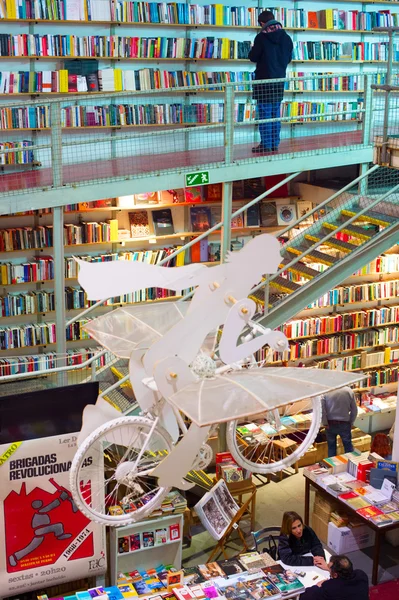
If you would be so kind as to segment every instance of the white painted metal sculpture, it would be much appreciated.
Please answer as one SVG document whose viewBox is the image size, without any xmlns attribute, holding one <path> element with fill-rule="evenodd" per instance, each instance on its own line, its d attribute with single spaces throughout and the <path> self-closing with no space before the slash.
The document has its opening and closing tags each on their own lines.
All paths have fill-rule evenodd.
<svg viewBox="0 0 399 600">
<path fill-rule="evenodd" d="M 149 287 L 158 287 L 178 291 L 196 288 L 191 302 L 156 303 L 121 308 L 89 322 L 85 327 L 91 336 L 117 356 L 129 359 L 130 381 L 142 412 L 140 416 L 122 416 L 100 398 L 98 404 L 85 409 L 79 447 L 71 468 L 71 489 L 78 506 L 90 519 L 111 525 L 119 525 L 142 519 L 159 506 L 171 486 L 186 490 L 192 485 L 184 478 L 191 469 L 205 468 L 212 456 L 207 440 L 211 425 L 227 421 L 227 444 L 237 463 L 248 470 L 265 474 L 278 471 L 294 463 L 314 441 L 321 420 L 320 393 L 358 381 L 362 376 L 338 372 L 278 367 L 260 368 L 253 358 L 252 354 L 265 345 L 281 352 L 288 348 L 287 338 L 280 332 L 263 328 L 252 321 L 256 304 L 247 297 L 265 273 L 276 272 L 281 261 L 279 243 L 273 236 L 261 235 L 253 239 L 238 252 L 230 254 L 226 263 L 211 268 L 200 264 L 168 268 L 134 262 L 89 263 L 80 260 L 79 281 L 91 301 L 121 295 Z M 297 442 L 295 450 L 285 457 L 277 453 L 275 441 L 288 438 Z M 299 414 L 306 415 L 306 431 L 300 432 Z M 90 490 L 84 483 L 89 477 L 92 482 Z M 218 344 L 218 330 L 223 327 Z"/>
</svg>

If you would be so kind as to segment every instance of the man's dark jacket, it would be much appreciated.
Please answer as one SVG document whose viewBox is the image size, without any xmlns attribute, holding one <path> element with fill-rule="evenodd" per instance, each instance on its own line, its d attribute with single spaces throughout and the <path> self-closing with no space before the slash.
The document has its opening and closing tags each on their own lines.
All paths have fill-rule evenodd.
<svg viewBox="0 0 399 600">
<path fill-rule="evenodd" d="M 320 541 L 313 530 L 309 527 L 305 525 L 302 537 L 299 539 L 292 535 L 288 536 L 283 535 L 279 537 L 278 551 L 280 560 L 285 564 L 291 566 L 313 566 L 313 557 L 314 556 L 320 556 L 325 558 L 324 550 Z M 303 556 L 303 555 L 311 552 L 312 556 Z"/>
<path fill-rule="evenodd" d="M 301 596 L 301 600 L 369 600 L 369 588 L 367 574 L 361 570 L 354 570 L 351 578 L 347 579 L 337 578 L 332 578 L 326 581 L 319 587 L 316 585 L 306 589 Z"/>
<path fill-rule="evenodd" d="M 277 20 L 271 20 L 263 27 L 261 32 L 256 37 L 252 48 L 249 53 L 248 57 L 250 61 L 256 63 L 255 80 L 286 78 L 286 69 L 292 58 L 293 44 L 291 38 L 285 31 Z M 253 85 L 253 98 L 261 102 L 281 102 L 284 90 L 284 82 L 280 83 Z"/>
</svg>

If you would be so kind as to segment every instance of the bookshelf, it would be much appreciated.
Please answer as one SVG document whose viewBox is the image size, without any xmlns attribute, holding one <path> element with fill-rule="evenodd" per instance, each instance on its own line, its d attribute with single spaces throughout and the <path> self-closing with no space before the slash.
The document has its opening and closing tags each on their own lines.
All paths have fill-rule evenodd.
<svg viewBox="0 0 399 600">
<path fill-rule="evenodd" d="M 18 355 L 24 352 L 47 352 L 55 342 L 54 321 L 56 299 L 53 291 L 57 277 L 63 278 L 67 319 L 73 317 L 90 305 L 77 280 L 78 268 L 74 257 L 97 262 L 123 260 L 147 262 L 154 265 L 165 259 L 188 240 L 194 239 L 221 219 L 221 185 L 216 185 L 178 190 L 173 190 L 67 206 L 64 211 L 64 265 L 58 268 L 53 257 L 52 209 L 15 215 L 2 215 L 0 233 L 0 316 L 3 320 L 0 329 L 0 350 Z M 166 290 L 153 288 L 110 299 L 93 311 L 91 318 L 127 304 L 172 301 L 182 296 Z M 220 263 L 220 232 L 216 231 L 209 240 L 196 245 L 170 262 L 166 262 L 166 266 L 181 266 L 190 262 L 200 262 L 209 266 Z M 273 234 L 283 227 L 276 222 L 264 225 L 261 219 L 262 209 L 258 209 L 234 221 L 233 238 L 240 248 L 243 238 L 267 231 Z M 265 190 L 264 179 L 236 183 L 234 205 L 238 208 Z M 68 347 L 90 346 L 91 342 L 83 335 L 83 321 L 67 333 Z M 170 231 L 157 230 L 156 213 L 172 218 Z M 279 202 L 296 201 L 297 196 L 278 198 Z"/>
<path fill-rule="evenodd" d="M 130 572 L 134 569 L 138 570 L 154 568 L 154 565 L 165 564 L 172 564 L 178 571 L 181 567 L 182 555 L 183 514 L 174 514 L 153 519 L 149 519 L 126 526 L 111 528 L 110 537 L 110 558 L 111 580 L 112 585 L 117 584 L 118 573 Z M 124 540 L 135 540 L 135 545 L 140 544 L 140 548 L 132 551 L 121 552 Z M 143 536 L 146 532 L 152 532 L 154 546 L 144 547 Z M 155 544 L 157 531 L 166 530 L 166 543 Z M 174 540 L 170 533 L 174 529 L 174 535 L 179 535 Z M 127 541 L 127 547 L 131 547 L 130 542 Z"/>
<path fill-rule="evenodd" d="M 269 364 L 280 364 L 314 366 L 321 368 L 355 371 L 361 370 L 365 372 L 365 380 L 359 384 L 359 391 L 389 390 L 397 386 L 399 363 L 398 291 L 399 287 L 399 254 L 389 253 L 377 258 L 340 285 L 315 301 L 281 328 L 290 340 L 290 349 L 282 359 L 276 355 L 264 350 L 259 353 L 258 360 L 264 360 Z"/>
</svg>

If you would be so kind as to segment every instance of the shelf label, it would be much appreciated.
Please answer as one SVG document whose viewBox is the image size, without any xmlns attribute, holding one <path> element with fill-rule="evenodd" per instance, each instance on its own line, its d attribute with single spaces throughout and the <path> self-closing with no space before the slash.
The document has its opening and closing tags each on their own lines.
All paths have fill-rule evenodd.
<svg viewBox="0 0 399 600">
<path fill-rule="evenodd" d="M 193 173 L 185 174 L 185 186 L 188 187 L 194 186 L 198 185 L 209 184 L 209 171 L 204 171 L 200 172 L 197 172 Z"/>
</svg>

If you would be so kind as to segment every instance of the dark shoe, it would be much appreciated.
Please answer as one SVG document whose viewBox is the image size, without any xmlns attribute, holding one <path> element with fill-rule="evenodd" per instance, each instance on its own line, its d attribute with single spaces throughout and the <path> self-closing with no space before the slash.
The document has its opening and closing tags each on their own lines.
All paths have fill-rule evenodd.
<svg viewBox="0 0 399 600">
<path fill-rule="evenodd" d="M 259 146 L 255 147 L 252 148 L 252 152 L 255 153 L 264 153 L 269 152 L 272 150 L 269 148 L 267 148 L 263 146 L 260 144 Z"/>
</svg>

